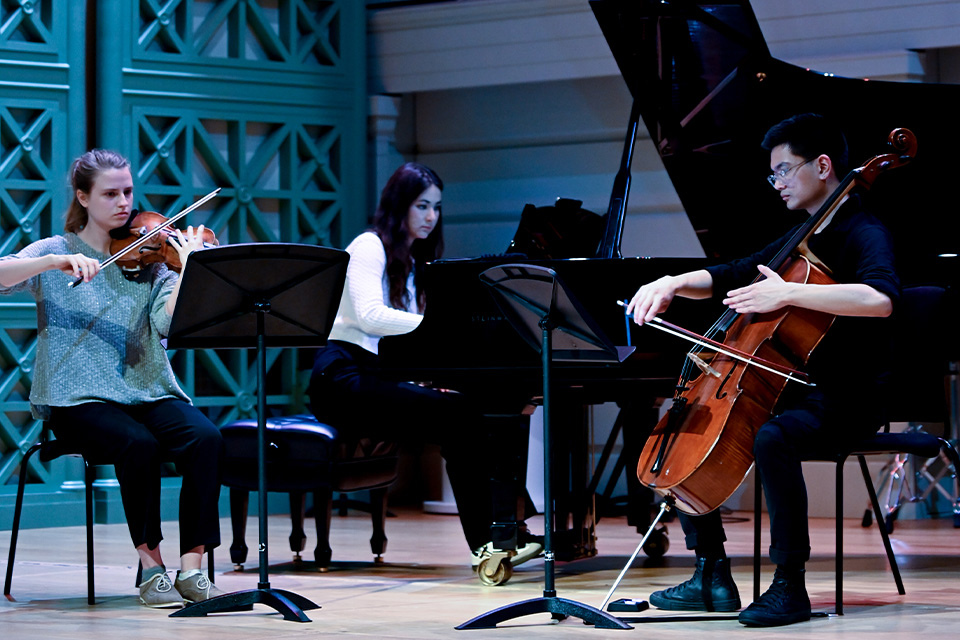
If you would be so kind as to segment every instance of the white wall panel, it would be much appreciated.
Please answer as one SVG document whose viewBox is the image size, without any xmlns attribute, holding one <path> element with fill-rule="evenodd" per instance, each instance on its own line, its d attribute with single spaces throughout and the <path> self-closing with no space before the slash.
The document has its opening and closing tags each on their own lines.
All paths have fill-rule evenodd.
<svg viewBox="0 0 960 640">
<path fill-rule="evenodd" d="M 411 132 L 408 152 L 416 151 L 418 159 L 436 169 L 445 181 L 444 209 L 448 256 L 502 252 L 511 239 L 524 204 L 546 206 L 560 197 L 582 200 L 585 208 L 602 215 L 606 210 L 614 177 L 620 163 L 630 105 L 629 93 L 619 76 L 420 93 L 402 107 L 413 114 L 405 119 Z M 702 256 L 699 244 L 646 133 L 641 126 L 632 172 L 633 180 L 623 247 L 626 252 L 648 255 Z M 666 243 L 659 236 L 664 232 L 672 235 Z M 484 221 L 492 226 L 485 232 Z"/>
<path fill-rule="evenodd" d="M 470 0 L 452 3 L 374 12 L 370 22 L 370 88 L 375 93 L 402 93 L 553 80 L 620 75 L 586 0 Z M 960 45 L 960 5 L 959 1 L 903 0 L 829 0 L 789 3 L 778 0 L 754 0 L 753 7 L 773 56 L 801 66 L 808 66 L 835 73 L 887 79 L 906 78 L 901 74 L 912 51 Z M 834 58 L 843 64 L 843 70 L 831 68 Z M 850 61 L 862 57 L 856 65 Z"/>
<path fill-rule="evenodd" d="M 395 93 L 555 79 L 614 75 L 619 73 L 585 0 L 473 0 L 463 2 L 396 9 L 374 13 L 370 20 L 371 54 L 370 86 L 372 91 Z"/>
<path fill-rule="evenodd" d="M 370 90 L 403 95 L 397 134 L 398 152 L 435 166 L 447 184 L 444 201 L 448 236 L 448 255 L 500 252 L 511 220 L 517 220 L 524 204 L 547 205 L 559 196 L 582 199 L 586 208 L 603 214 L 620 157 L 631 98 L 586 1 L 580 0 L 471 0 L 375 12 L 371 17 Z M 958 78 L 958 55 L 947 52 L 926 55 L 921 48 L 960 46 L 960 1 L 820 0 L 802 3 L 756 0 L 752 3 L 773 55 L 789 62 L 838 75 L 894 80 L 918 80 L 927 77 Z M 623 246 L 625 253 L 689 256 L 703 254 L 642 126 L 634 160 L 633 185 Z M 373 182 L 379 189 L 388 175 L 377 175 Z"/>
<path fill-rule="evenodd" d="M 901 51 L 956 46 L 960 40 L 960 2 L 921 0 L 819 0 L 792 3 L 775 0 L 755 0 L 752 4 L 773 56 L 791 62 L 804 58 L 829 55 L 860 54 L 866 52 Z"/>
</svg>

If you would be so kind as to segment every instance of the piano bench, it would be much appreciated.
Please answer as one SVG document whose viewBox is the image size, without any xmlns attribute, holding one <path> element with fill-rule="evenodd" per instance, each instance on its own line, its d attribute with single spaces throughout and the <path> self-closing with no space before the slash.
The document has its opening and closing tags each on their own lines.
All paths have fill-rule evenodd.
<svg viewBox="0 0 960 640">
<path fill-rule="evenodd" d="M 266 480 L 268 491 L 289 493 L 292 530 L 289 540 L 295 563 L 300 561 L 300 553 L 305 547 L 306 536 L 303 527 L 306 491 L 313 491 L 318 543 L 314 552 L 317 570 L 328 570 L 332 553 L 329 542 L 333 492 L 369 491 L 373 531 L 371 546 L 376 562 L 381 562 L 387 541 L 384 529 L 387 504 L 387 489 L 397 477 L 399 447 L 394 443 L 341 438 L 335 427 L 319 422 L 311 413 L 269 418 L 267 422 Z M 224 445 L 222 468 L 222 484 L 230 488 L 230 497 L 233 540 L 230 551 L 234 566 L 240 571 L 247 557 L 245 534 L 249 493 L 258 489 L 257 442 L 257 419 L 237 420 L 221 427 Z"/>
</svg>

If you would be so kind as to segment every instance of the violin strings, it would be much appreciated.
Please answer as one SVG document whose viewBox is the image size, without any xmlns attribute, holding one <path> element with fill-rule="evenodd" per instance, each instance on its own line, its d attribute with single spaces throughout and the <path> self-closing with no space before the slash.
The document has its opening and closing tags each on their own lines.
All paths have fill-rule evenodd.
<svg viewBox="0 0 960 640">
<path fill-rule="evenodd" d="M 218 194 L 221 188 L 217 188 L 199 200 L 166 221 L 162 223 L 121 251 L 113 255 L 101 265 L 101 268 L 113 263 L 132 250 L 140 247 L 164 230 Z"/>
</svg>

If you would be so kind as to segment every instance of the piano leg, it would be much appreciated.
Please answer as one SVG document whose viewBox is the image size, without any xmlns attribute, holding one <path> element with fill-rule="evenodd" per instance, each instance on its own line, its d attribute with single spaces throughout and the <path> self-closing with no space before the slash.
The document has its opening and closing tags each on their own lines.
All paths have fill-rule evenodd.
<svg viewBox="0 0 960 640">
<path fill-rule="evenodd" d="M 487 416 L 487 423 L 492 425 L 490 434 L 491 450 L 496 453 L 487 457 L 490 467 L 492 514 L 491 538 L 495 548 L 507 551 L 516 550 L 518 539 L 518 523 L 523 523 L 527 515 L 526 473 L 529 436 L 529 416 Z"/>
<path fill-rule="evenodd" d="M 636 528 L 638 533 L 644 533 L 649 527 L 652 521 L 655 496 L 653 491 L 639 482 L 637 471 L 637 465 L 642 448 L 657 422 L 659 414 L 659 403 L 650 402 L 627 404 L 620 410 L 627 413 L 624 421 L 622 454 L 618 464 L 622 465 L 626 474 L 627 500 L 626 512 L 628 524 Z"/>
<path fill-rule="evenodd" d="M 555 502 L 555 530 L 554 550 L 558 560 L 567 561 L 596 555 L 595 504 L 593 492 L 588 491 L 591 447 L 587 407 L 580 404 L 565 402 L 555 397 L 553 401 L 552 426 L 554 434 L 553 479 Z"/>
<path fill-rule="evenodd" d="M 556 528 L 557 532 L 555 547 L 558 560 L 572 560 L 597 555 L 596 522 L 604 515 L 627 515 L 629 524 L 640 533 L 646 532 L 652 522 L 655 494 L 637 480 L 636 464 L 645 441 L 656 424 L 659 413 L 659 401 L 650 397 L 620 403 L 620 411 L 599 461 L 592 461 L 594 444 L 590 436 L 589 420 L 586 406 L 570 403 L 561 404 L 562 410 L 553 418 L 554 430 L 558 435 L 554 448 L 554 484 Z M 649 538 L 643 549 L 652 557 L 661 557 L 667 546 L 666 529 L 662 525 Z M 622 432 L 623 445 L 601 496 L 597 491 L 612 450 Z M 620 476 L 626 473 L 627 495 L 625 499 L 610 498 Z M 601 508 L 597 507 L 598 496 Z"/>
<path fill-rule="evenodd" d="M 627 490 L 627 524 L 633 526 L 639 534 L 647 534 L 647 539 L 643 546 L 643 550 L 649 558 L 662 558 L 669 548 L 669 540 L 665 523 L 674 517 L 673 509 L 659 514 L 661 524 L 651 530 L 656 496 L 652 490 L 638 482 L 637 465 L 642 448 L 658 421 L 659 415 L 659 402 L 648 402 L 623 408 L 630 411 L 628 419 L 624 420 L 623 439 L 624 443 L 621 458 L 625 466 Z"/>
</svg>

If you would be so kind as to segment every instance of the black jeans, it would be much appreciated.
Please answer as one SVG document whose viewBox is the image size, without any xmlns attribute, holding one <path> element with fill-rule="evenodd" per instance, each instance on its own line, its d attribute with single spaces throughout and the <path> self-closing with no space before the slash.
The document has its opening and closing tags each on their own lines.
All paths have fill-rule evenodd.
<svg viewBox="0 0 960 640">
<path fill-rule="evenodd" d="M 179 515 L 181 555 L 199 545 L 211 550 L 220 544 L 218 504 L 220 489 L 219 463 L 222 449 L 220 430 L 196 408 L 181 400 L 167 400 L 154 403 L 132 406 L 101 402 L 94 402 L 73 406 L 52 408 L 51 425 L 57 438 L 71 444 L 93 460 L 113 463 L 119 483 L 124 510 L 134 547 L 144 544 L 154 550 L 162 539 L 160 519 L 160 488 L 161 463 L 172 460 L 182 478 Z"/>
<path fill-rule="evenodd" d="M 835 401 L 820 391 L 813 391 L 761 427 L 754 441 L 754 454 L 769 513 L 771 533 L 770 558 L 777 565 L 800 566 L 810 558 L 807 493 L 801 467 L 801 461 L 821 458 L 842 449 L 849 443 L 874 433 L 882 423 L 883 416 L 877 404 L 854 399 L 859 395 L 852 394 L 847 402 Z M 705 515 L 693 517 L 680 512 L 680 520 L 688 549 L 696 549 L 699 556 L 718 555 L 726 538 L 718 509 Z"/>
<path fill-rule="evenodd" d="M 316 356 L 309 389 L 312 410 L 319 420 L 336 428 L 347 437 L 371 437 L 404 444 L 434 443 L 440 445 L 466 539 L 472 550 L 491 540 L 491 523 L 495 520 L 514 521 L 517 515 L 517 494 L 513 464 L 519 456 L 508 444 L 518 440 L 517 433 L 502 433 L 511 425 L 486 416 L 463 394 L 444 392 L 409 383 L 381 379 L 377 374 L 378 357 L 355 344 L 331 340 Z M 488 438 L 496 438 L 497 448 L 492 456 Z M 525 453 L 527 441 L 524 437 L 522 444 Z"/>
</svg>

